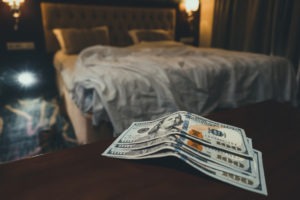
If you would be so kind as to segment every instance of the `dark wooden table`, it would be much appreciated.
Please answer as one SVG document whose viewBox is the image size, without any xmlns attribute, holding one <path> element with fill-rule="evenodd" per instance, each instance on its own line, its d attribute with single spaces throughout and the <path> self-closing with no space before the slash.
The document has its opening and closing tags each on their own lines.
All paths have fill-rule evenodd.
<svg viewBox="0 0 300 200">
<path fill-rule="evenodd" d="M 266 102 L 258 104 L 212 114 L 206 117 L 214 120 L 244 128 L 247 136 L 252 138 L 254 148 L 262 151 L 267 187 L 269 195 L 265 196 L 237 188 L 209 177 L 195 170 L 176 158 L 167 158 L 137 161 L 112 159 L 100 156 L 102 152 L 108 147 L 113 140 L 102 141 L 74 148 L 6 164 L 0 165 L 0 198 L 4 200 L 13 199 L 52 199 L 74 200 L 79 199 L 185 199 L 263 199 L 294 199 L 298 196 L 300 176 L 299 177 L 300 161 L 300 112 L 288 105 L 271 102 Z"/>
</svg>

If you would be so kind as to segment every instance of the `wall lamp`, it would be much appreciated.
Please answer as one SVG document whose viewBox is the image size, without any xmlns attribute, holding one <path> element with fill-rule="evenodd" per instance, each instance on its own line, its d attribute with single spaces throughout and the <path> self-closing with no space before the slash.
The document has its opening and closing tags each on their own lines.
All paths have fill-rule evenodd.
<svg viewBox="0 0 300 200">
<path fill-rule="evenodd" d="M 199 24 L 199 15 L 198 13 L 200 5 L 200 0 L 181 0 L 179 4 L 179 9 L 183 14 L 187 21 L 189 26 L 189 30 L 191 35 L 191 37 L 187 37 L 183 39 L 186 40 L 186 43 L 191 44 L 198 45 L 198 38 L 199 38 L 198 34 L 199 28 L 198 30 Z"/>
<path fill-rule="evenodd" d="M 196 12 L 198 10 L 200 2 L 198 1 L 200 0 L 184 0 L 183 3 L 186 11 L 188 15 L 189 16 L 193 15 L 193 12 Z"/>
<path fill-rule="evenodd" d="M 15 20 L 14 30 L 18 30 L 18 27 L 19 19 L 21 15 L 21 13 L 20 9 L 21 5 L 26 1 L 24 0 L 1 0 L 9 6 L 12 12 L 12 15 Z"/>
<path fill-rule="evenodd" d="M 200 3 L 200 0 L 182 0 L 180 4 L 180 10 L 184 11 L 187 15 L 187 19 L 190 24 L 193 24 L 194 19 L 195 15 L 195 12 L 198 11 Z"/>
</svg>

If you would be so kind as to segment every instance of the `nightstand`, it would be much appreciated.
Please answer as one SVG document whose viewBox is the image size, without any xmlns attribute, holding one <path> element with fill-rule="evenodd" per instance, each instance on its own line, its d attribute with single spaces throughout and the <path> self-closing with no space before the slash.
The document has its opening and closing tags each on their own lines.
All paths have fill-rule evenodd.
<svg viewBox="0 0 300 200">
<path fill-rule="evenodd" d="M 39 53 L 34 51 L 15 51 L 11 52 L 8 52 L 1 55 L 0 72 L 0 91 L 1 98 L 12 98 L 35 97 L 39 96 L 47 97 L 51 97 L 57 94 L 55 82 L 55 73 L 54 68 L 51 63 L 52 62 L 51 58 L 47 55 L 43 53 Z"/>
</svg>

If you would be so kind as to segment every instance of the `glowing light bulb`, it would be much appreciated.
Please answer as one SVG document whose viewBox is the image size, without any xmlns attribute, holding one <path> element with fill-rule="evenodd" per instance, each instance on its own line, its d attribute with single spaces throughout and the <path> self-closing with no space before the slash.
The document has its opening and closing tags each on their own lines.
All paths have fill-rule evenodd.
<svg viewBox="0 0 300 200">
<path fill-rule="evenodd" d="M 197 11 L 199 7 L 199 0 L 185 0 L 185 8 L 188 13 L 191 12 Z"/>
</svg>

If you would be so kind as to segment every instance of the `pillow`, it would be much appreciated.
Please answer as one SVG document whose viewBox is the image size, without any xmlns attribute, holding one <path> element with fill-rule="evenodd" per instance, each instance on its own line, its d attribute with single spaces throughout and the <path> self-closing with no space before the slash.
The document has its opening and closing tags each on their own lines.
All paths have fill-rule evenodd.
<svg viewBox="0 0 300 200">
<path fill-rule="evenodd" d="M 128 32 L 134 44 L 140 43 L 140 42 L 144 41 L 148 42 L 157 41 L 164 41 L 173 40 L 173 37 L 171 31 L 169 31 L 161 29 L 133 29 Z"/>
<path fill-rule="evenodd" d="M 53 33 L 54 33 L 63 52 L 67 54 L 74 54 L 78 53 L 83 49 L 89 46 L 100 44 L 104 45 L 108 45 L 109 43 L 109 34 L 108 27 L 106 26 L 99 26 L 101 27 L 97 27 L 89 29 L 67 28 L 61 28 L 53 29 Z"/>
</svg>

